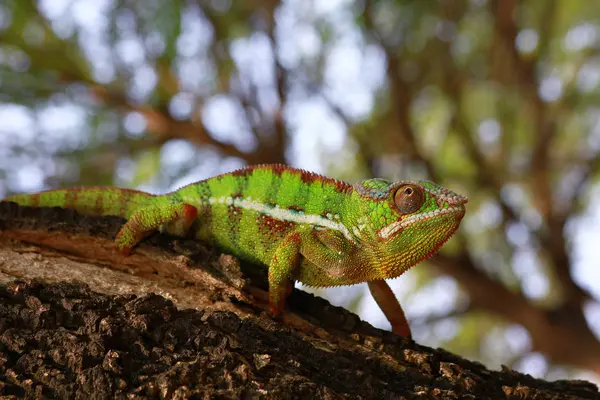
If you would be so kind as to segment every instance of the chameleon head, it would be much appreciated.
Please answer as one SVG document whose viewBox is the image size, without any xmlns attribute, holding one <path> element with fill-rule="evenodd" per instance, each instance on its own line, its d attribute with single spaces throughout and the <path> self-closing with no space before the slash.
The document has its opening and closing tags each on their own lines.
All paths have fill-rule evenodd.
<svg viewBox="0 0 600 400">
<path fill-rule="evenodd" d="M 378 267 L 387 271 L 388 275 L 398 276 L 407 269 L 434 254 L 456 231 L 465 213 L 466 197 L 459 195 L 432 182 L 426 181 L 412 182 L 406 181 L 394 182 L 378 179 L 371 179 L 355 186 L 357 194 L 361 197 L 364 214 L 358 218 L 356 234 L 361 242 L 369 242 L 372 246 Z"/>
</svg>

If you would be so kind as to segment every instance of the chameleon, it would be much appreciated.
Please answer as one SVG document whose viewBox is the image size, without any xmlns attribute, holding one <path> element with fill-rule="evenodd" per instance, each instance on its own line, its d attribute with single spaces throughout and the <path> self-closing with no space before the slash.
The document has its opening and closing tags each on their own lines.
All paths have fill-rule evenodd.
<svg viewBox="0 0 600 400">
<path fill-rule="evenodd" d="M 24 206 L 69 208 L 86 215 L 117 216 L 127 219 L 115 238 L 116 249 L 127 256 L 141 240 L 157 230 L 178 236 L 188 236 L 219 247 L 226 252 L 252 263 L 262 263 L 268 267 L 269 310 L 276 317 L 284 310 L 286 299 L 296 281 L 315 287 L 345 286 L 366 282 L 373 296 L 397 335 L 411 337 L 411 331 L 401 306 L 384 279 L 396 278 L 413 266 L 433 255 L 456 232 L 464 215 L 467 198 L 429 181 L 392 181 L 376 178 L 353 184 L 281 164 L 263 164 L 250 166 L 193 183 L 169 193 L 157 195 L 135 190 L 112 187 L 87 187 L 51 190 L 33 194 L 17 194 L 4 199 Z"/>
</svg>

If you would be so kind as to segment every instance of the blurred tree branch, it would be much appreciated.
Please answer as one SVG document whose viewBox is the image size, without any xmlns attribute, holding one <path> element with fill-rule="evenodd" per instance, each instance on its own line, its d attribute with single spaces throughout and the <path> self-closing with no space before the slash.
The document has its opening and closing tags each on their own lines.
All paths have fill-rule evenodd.
<svg viewBox="0 0 600 400">
<path fill-rule="evenodd" d="M 511 66 L 500 72 L 515 71 L 519 79 L 514 84 L 524 91 L 535 128 L 536 136 L 531 155 L 531 173 L 528 177 L 535 206 L 543 217 L 546 228 L 532 232 L 546 253 L 558 276 L 559 284 L 564 290 L 564 301 L 556 307 L 546 309 L 534 304 L 522 294 L 508 289 L 500 282 L 483 273 L 476 265 L 465 246 L 455 255 L 439 254 L 435 260 L 441 270 L 457 279 L 469 296 L 471 307 L 486 310 L 525 326 L 532 336 L 534 349 L 550 354 L 555 362 L 582 365 L 600 372 L 600 344 L 591 331 L 584 316 L 582 305 L 592 297 L 573 281 L 570 272 L 571 263 L 567 253 L 564 228 L 568 215 L 556 215 L 552 207 L 554 195 L 551 185 L 552 164 L 550 154 L 558 128 L 548 111 L 548 106 L 538 95 L 538 79 L 535 70 L 538 59 L 522 59 L 515 46 L 517 31 L 515 21 L 517 1 L 495 1 L 490 4 L 494 13 L 497 39 L 502 43 L 504 51 L 508 53 Z M 454 107 L 449 128 L 459 136 L 476 174 L 478 185 L 493 194 L 504 215 L 503 224 L 523 221 L 516 210 L 501 197 L 501 191 L 507 182 L 507 174 L 488 161 L 474 140 L 472 131 L 463 117 L 464 70 L 459 70 L 455 65 L 448 42 L 435 41 L 430 51 L 422 53 L 429 55 L 428 66 L 436 63 L 445 67 L 441 71 L 441 85 Z M 411 126 L 409 109 L 414 101 L 412 94 L 414 89 L 401 77 L 403 50 L 386 44 L 377 30 L 373 15 L 374 1 L 367 1 L 365 11 L 365 29 L 385 51 L 391 108 L 389 112 L 394 115 L 396 127 L 390 130 L 403 138 L 398 150 L 425 164 L 430 179 L 439 180 L 435 160 L 429 160 L 420 150 L 416 140 L 416 134 Z M 455 3 L 441 3 L 440 18 L 452 17 L 452 21 L 460 21 L 463 16 L 460 10 L 449 10 Z M 552 26 L 555 3 L 550 1 L 540 19 L 540 25 L 548 29 Z M 537 55 L 542 58 L 546 43 L 541 43 Z M 591 165 L 589 170 L 598 168 Z M 494 55 L 495 60 L 502 55 Z"/>
</svg>

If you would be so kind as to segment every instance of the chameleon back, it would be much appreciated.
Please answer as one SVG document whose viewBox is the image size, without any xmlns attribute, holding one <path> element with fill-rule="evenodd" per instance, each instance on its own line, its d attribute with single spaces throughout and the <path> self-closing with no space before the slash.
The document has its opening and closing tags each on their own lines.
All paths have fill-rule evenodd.
<svg viewBox="0 0 600 400">
<path fill-rule="evenodd" d="M 171 202 L 183 202 L 196 206 L 198 210 L 197 224 L 192 227 L 197 239 L 215 243 L 224 249 L 250 261 L 256 261 L 269 265 L 275 250 L 282 240 L 292 232 L 308 225 L 316 225 L 346 230 L 342 220 L 348 203 L 352 186 L 346 183 L 302 170 L 280 165 L 275 166 L 259 165 L 217 176 L 185 187 L 166 195 Z"/>
</svg>

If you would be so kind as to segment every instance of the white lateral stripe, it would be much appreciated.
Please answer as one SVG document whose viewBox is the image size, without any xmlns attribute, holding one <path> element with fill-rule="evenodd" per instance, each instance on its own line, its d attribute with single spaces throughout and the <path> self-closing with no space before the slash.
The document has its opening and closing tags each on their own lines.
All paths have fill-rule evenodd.
<svg viewBox="0 0 600 400">
<path fill-rule="evenodd" d="M 416 222 L 420 220 L 425 220 L 436 216 L 460 212 L 463 210 L 463 207 L 448 207 L 450 208 L 439 209 L 424 213 L 416 214 L 410 216 L 402 220 L 395 221 L 395 222 L 381 229 L 378 234 L 381 238 L 386 239 L 395 233 L 399 230 L 411 225 Z"/>
<path fill-rule="evenodd" d="M 320 226 L 341 232 L 350 242 L 355 242 L 355 239 L 348 230 L 342 223 L 336 222 L 318 215 L 299 213 L 295 213 L 287 209 L 278 206 L 272 207 L 263 203 L 252 201 L 250 197 L 246 198 L 233 198 L 229 196 L 228 197 L 212 198 L 207 199 L 210 204 L 222 204 L 231 205 L 238 208 L 255 211 L 275 219 L 292 222 L 300 224 L 307 224 L 315 226 Z M 191 199 L 186 198 L 185 201 L 189 203 Z"/>
</svg>

